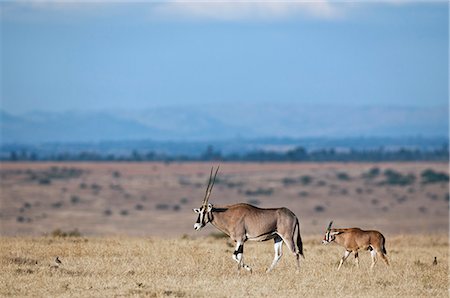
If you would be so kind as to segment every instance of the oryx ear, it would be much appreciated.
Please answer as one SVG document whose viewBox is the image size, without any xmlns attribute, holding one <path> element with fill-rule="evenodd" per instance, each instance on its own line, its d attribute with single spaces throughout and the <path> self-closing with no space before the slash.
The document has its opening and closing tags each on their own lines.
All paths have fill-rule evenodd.
<svg viewBox="0 0 450 298">
<path fill-rule="evenodd" d="M 213 205 L 209 203 L 207 206 L 207 212 L 210 212 L 212 210 L 213 206 Z"/>
<path fill-rule="evenodd" d="M 200 209 L 199 208 L 195 208 L 192 210 L 196 213 L 200 213 Z"/>
</svg>

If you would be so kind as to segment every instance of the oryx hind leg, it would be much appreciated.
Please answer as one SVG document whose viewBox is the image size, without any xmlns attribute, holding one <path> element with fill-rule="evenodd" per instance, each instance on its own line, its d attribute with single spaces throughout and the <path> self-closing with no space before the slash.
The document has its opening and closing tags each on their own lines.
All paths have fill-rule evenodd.
<svg viewBox="0 0 450 298">
<path fill-rule="evenodd" d="M 300 268 L 300 262 L 299 257 L 300 259 L 300 253 L 297 251 L 293 237 L 291 237 L 287 238 L 282 236 L 283 241 L 284 241 L 291 252 L 296 256 L 297 270 L 301 269 Z"/>
<path fill-rule="evenodd" d="M 378 253 L 382 260 L 384 261 L 387 266 L 389 266 L 389 262 L 386 256 L 383 252 L 379 251 L 378 252 Z"/>
<path fill-rule="evenodd" d="M 377 252 L 376 250 L 372 248 L 373 249 L 370 249 L 371 256 L 372 260 L 372 265 L 371 263 L 370 269 L 372 270 L 377 262 Z"/>
<path fill-rule="evenodd" d="M 358 251 L 355 251 L 354 253 L 355 259 L 355 263 L 358 268 L 360 267 L 359 264 L 359 256 Z"/>
<path fill-rule="evenodd" d="M 252 271 L 251 267 L 243 263 L 243 242 L 238 241 L 236 245 L 236 248 L 233 254 L 233 258 L 238 264 L 238 272 L 241 268 L 242 267 L 248 271 L 252 272 Z"/>
<path fill-rule="evenodd" d="M 266 272 L 269 272 L 276 266 L 280 259 L 282 255 L 282 247 L 283 241 L 281 237 L 277 235 L 274 239 L 274 249 L 275 253 L 273 261 L 271 265 L 267 270 Z"/>
</svg>

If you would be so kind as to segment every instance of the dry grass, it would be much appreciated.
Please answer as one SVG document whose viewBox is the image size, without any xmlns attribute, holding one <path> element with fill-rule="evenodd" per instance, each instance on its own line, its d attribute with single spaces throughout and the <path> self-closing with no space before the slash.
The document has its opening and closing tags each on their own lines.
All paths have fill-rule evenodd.
<svg viewBox="0 0 450 298">
<path fill-rule="evenodd" d="M 366 252 L 360 252 L 361 268 L 357 270 L 352 259 L 348 259 L 338 274 L 336 268 L 343 249 L 335 245 L 323 246 L 319 244 L 321 237 L 305 237 L 304 242 L 306 259 L 302 260 L 300 273 L 296 273 L 294 258 L 283 246 L 285 254 L 276 269 L 268 275 L 264 272 L 273 257 L 272 243 L 248 243 L 245 247 L 245 259 L 254 269 L 253 275 L 246 272 L 237 273 L 235 264 L 231 257 L 232 249 L 226 239 L 205 238 L 193 239 L 130 238 L 126 237 L 109 238 L 51 237 L 28 238 L 24 237 L 3 237 L 0 242 L 0 296 L 69 296 L 110 297 L 115 296 L 186 297 L 197 296 L 204 297 L 275 296 L 280 297 L 323 296 L 357 297 L 372 296 L 384 297 L 393 296 L 433 296 L 448 297 L 448 239 L 447 235 L 427 236 L 393 236 L 387 239 L 388 256 L 392 265 L 389 269 L 380 261 L 373 272 L 369 271 L 370 255 Z M 51 264 L 55 256 L 59 256 L 63 264 L 58 268 L 52 268 Z M 438 266 L 431 265 L 435 256 L 438 260 Z"/>
</svg>

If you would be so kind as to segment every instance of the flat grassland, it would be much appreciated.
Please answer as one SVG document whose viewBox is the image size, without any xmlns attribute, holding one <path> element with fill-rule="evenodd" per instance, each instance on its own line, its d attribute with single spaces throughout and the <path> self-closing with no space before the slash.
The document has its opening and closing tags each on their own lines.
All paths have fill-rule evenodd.
<svg viewBox="0 0 450 298">
<path fill-rule="evenodd" d="M 244 250 L 244 260 L 254 268 L 252 274 L 242 270 L 238 274 L 236 264 L 231 257 L 233 249 L 226 238 L 201 237 L 194 239 L 186 236 L 181 238 L 125 237 L 2 237 L 0 243 L 0 296 L 27 296 L 50 297 L 61 296 L 92 297 L 135 296 L 160 297 L 299 297 L 305 296 L 312 297 L 322 296 L 333 297 L 394 297 L 429 296 L 448 297 L 448 235 L 421 236 L 415 235 L 389 237 L 386 245 L 391 266 L 387 267 L 380 259 L 373 271 L 370 271 L 370 253 L 360 252 L 360 269 L 356 268 L 351 256 L 338 273 L 337 265 L 343 252 L 342 248 L 333 244 L 326 246 L 320 244 L 321 235 L 304 237 L 305 259 L 301 260 L 301 269 L 297 274 L 294 258 L 283 245 L 284 254 L 275 270 L 267 274 L 265 270 L 270 264 L 273 254 L 273 242 L 249 243 Z M 62 263 L 59 267 L 51 267 L 54 257 L 58 255 Z M 432 265 L 434 257 L 437 257 L 438 265 Z"/>
<path fill-rule="evenodd" d="M 237 265 L 231 258 L 235 246 L 209 225 L 199 232 L 194 232 L 193 227 L 196 217 L 191 209 L 199 206 L 203 198 L 211 164 L 207 163 L 0 163 L 0 296 L 28 296 L 51 297 L 57 296 L 96 297 L 126 296 L 173 297 L 257 297 L 261 296 L 294 297 L 336 296 L 341 297 L 435 296 L 448 297 L 449 188 L 447 163 L 226 163 L 222 165 L 210 202 L 217 205 L 245 202 L 262 207 L 288 207 L 299 217 L 306 259 L 301 261 L 301 270 L 296 274 L 295 259 L 284 245 L 284 256 L 273 272 L 265 273 L 273 258 L 273 242 L 245 243 L 244 261 L 253 267 L 253 274 L 244 271 L 237 274 Z M 334 227 L 355 227 L 380 230 L 385 236 L 390 268 L 380 261 L 370 272 L 370 253 L 360 252 L 361 268 L 357 269 L 351 256 L 338 273 L 336 269 L 344 249 L 334 244 L 323 247 L 320 243 L 329 220 L 334 220 Z M 51 266 L 57 255 L 63 263 L 58 267 Z M 432 265 L 435 256 L 439 263 Z"/>
</svg>

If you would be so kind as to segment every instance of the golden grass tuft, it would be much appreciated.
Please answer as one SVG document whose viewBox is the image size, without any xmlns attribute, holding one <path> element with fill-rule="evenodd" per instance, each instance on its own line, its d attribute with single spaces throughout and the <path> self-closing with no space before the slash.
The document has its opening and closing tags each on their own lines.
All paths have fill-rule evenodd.
<svg viewBox="0 0 450 298">
<path fill-rule="evenodd" d="M 387 239 L 387 249 L 391 267 L 387 267 L 379 260 L 374 271 L 370 271 L 370 256 L 368 252 L 360 252 L 361 268 L 357 269 L 351 256 L 340 271 L 335 270 L 344 249 L 336 245 L 324 246 L 320 244 L 321 237 L 304 237 L 305 259 L 301 260 L 301 270 L 297 274 L 294 258 L 283 245 L 284 255 L 279 264 L 270 274 L 264 273 L 273 258 L 273 242 L 257 243 L 246 243 L 244 250 L 244 261 L 253 267 L 253 275 L 243 270 L 237 274 L 237 266 L 231 257 L 233 248 L 226 244 L 230 240 L 210 237 L 195 239 L 187 237 L 176 239 L 112 237 L 104 238 L 59 237 L 55 238 L 45 237 L 34 238 L 16 237 L 2 237 L 0 244 L 0 296 L 79 296 L 100 297 L 123 296 L 174 297 L 206 297 L 275 296 L 279 297 L 322 296 L 354 297 L 423 296 L 448 297 L 448 239 L 447 235 L 415 236 L 404 235 Z M 58 267 L 51 266 L 56 255 L 60 257 L 62 265 Z M 432 265 L 435 255 L 438 261 L 437 265 Z"/>
</svg>

